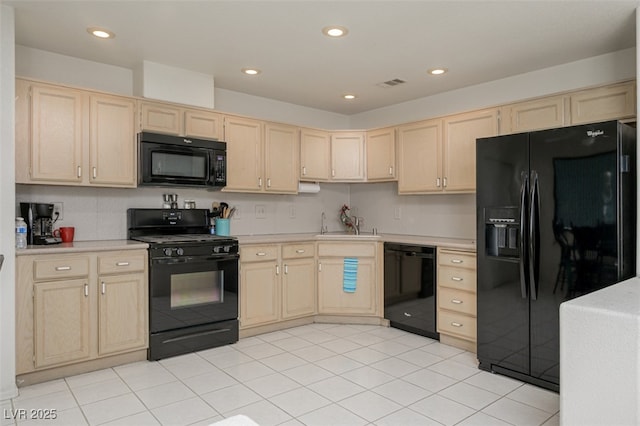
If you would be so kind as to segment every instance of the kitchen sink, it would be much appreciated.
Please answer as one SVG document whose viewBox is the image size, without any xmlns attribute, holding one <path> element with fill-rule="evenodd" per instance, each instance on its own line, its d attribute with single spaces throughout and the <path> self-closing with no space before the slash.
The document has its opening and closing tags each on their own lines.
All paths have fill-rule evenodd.
<svg viewBox="0 0 640 426">
<path fill-rule="evenodd" d="M 317 234 L 315 238 L 322 239 L 328 239 L 351 240 L 377 240 L 382 239 L 380 235 L 369 232 L 361 233 L 356 235 L 356 234 L 344 232 L 331 232 L 323 234 Z"/>
</svg>

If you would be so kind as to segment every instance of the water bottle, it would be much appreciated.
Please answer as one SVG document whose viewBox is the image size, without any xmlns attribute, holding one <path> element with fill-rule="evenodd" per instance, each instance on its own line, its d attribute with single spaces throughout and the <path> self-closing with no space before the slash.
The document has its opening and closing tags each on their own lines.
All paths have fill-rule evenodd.
<svg viewBox="0 0 640 426">
<path fill-rule="evenodd" d="M 23 249 L 27 248 L 27 225 L 22 217 L 17 217 L 15 222 L 16 242 L 16 249 Z"/>
</svg>

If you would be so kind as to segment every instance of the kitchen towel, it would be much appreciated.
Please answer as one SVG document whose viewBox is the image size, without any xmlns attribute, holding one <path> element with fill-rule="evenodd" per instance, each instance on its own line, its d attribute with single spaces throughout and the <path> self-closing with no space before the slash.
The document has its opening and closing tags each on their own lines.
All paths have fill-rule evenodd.
<svg viewBox="0 0 640 426">
<path fill-rule="evenodd" d="M 358 258 L 344 258 L 343 277 L 343 292 L 354 293 L 356 290 L 357 275 L 358 263 Z"/>
</svg>

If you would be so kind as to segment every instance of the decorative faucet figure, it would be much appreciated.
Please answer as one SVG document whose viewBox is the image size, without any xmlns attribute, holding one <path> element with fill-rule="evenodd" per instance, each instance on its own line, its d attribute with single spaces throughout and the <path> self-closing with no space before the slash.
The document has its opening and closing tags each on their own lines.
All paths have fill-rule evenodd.
<svg viewBox="0 0 640 426">
<path fill-rule="evenodd" d="M 358 235 L 360 234 L 360 218 L 356 216 L 350 216 L 350 208 L 346 204 L 341 207 L 340 213 L 340 220 L 348 229 L 352 228 L 355 234 Z"/>
</svg>

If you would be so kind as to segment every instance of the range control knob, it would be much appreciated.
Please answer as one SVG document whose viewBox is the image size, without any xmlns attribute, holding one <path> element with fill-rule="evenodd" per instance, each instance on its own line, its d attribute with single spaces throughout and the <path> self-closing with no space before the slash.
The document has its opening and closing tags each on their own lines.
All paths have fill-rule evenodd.
<svg viewBox="0 0 640 426">
<path fill-rule="evenodd" d="M 217 253 L 216 254 L 220 253 L 222 247 L 220 246 L 217 246 L 213 247 L 213 253 Z"/>
<path fill-rule="evenodd" d="M 172 254 L 172 249 L 170 248 L 165 248 L 163 251 L 166 256 L 171 256 Z"/>
<path fill-rule="evenodd" d="M 184 253 L 184 249 L 182 248 L 178 248 L 176 251 L 177 255 L 182 256 Z"/>
<path fill-rule="evenodd" d="M 227 253 L 229 253 L 231 249 L 231 246 L 224 246 L 224 251 Z"/>
</svg>

